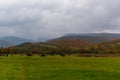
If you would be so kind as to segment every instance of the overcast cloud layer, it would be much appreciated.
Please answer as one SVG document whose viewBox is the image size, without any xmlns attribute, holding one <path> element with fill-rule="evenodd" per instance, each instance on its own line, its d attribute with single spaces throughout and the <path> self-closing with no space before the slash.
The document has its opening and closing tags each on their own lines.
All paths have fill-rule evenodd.
<svg viewBox="0 0 120 80">
<path fill-rule="evenodd" d="M 73 33 L 85 33 L 104 32 L 110 32 L 119 33 L 120 29 L 120 0 L 0 0 L 0 36 L 16 36 L 20 37 L 33 39 L 42 38 L 52 38 L 64 35 L 64 34 Z"/>
</svg>

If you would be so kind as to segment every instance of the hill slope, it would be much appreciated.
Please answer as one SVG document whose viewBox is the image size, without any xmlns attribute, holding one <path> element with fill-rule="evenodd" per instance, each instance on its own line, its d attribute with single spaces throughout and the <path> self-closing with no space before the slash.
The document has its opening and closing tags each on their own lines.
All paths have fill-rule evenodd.
<svg viewBox="0 0 120 80">
<path fill-rule="evenodd" d="M 28 42 L 15 46 L 9 48 L 12 50 L 14 51 L 12 52 L 21 53 L 42 53 L 47 52 L 51 50 L 56 48 L 56 46 L 51 45 L 39 42 L 33 42 L 35 43 Z"/>
<path fill-rule="evenodd" d="M 59 46 L 66 47 L 70 47 L 83 48 L 87 47 L 91 45 L 91 43 L 87 42 L 87 41 L 73 38 L 63 39 L 65 38 L 57 38 L 59 39 L 55 39 L 47 41 L 46 43 Z"/>
<path fill-rule="evenodd" d="M 60 38 L 68 39 L 73 38 L 79 39 L 86 40 L 90 42 L 96 43 L 105 42 L 113 40 L 120 39 L 120 34 L 116 34 L 112 33 L 114 34 L 110 33 L 95 33 L 91 34 L 68 34 Z"/>
<path fill-rule="evenodd" d="M 110 33 L 112 34 L 108 33 L 96 33 L 92 34 L 68 34 L 58 38 L 47 41 L 47 43 L 54 44 L 61 44 L 63 42 L 64 44 L 68 44 L 66 43 L 64 43 L 65 40 L 66 42 L 70 40 L 76 40 L 77 42 L 80 41 L 81 42 L 82 41 L 83 43 L 83 40 L 85 44 L 85 42 L 90 43 L 99 43 L 106 42 L 118 39 L 120 39 L 120 34 L 114 34 Z"/>
</svg>

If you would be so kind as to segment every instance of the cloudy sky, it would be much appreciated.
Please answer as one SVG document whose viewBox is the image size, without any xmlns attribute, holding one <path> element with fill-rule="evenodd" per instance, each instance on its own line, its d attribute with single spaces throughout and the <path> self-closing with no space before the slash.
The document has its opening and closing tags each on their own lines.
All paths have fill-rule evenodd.
<svg viewBox="0 0 120 80">
<path fill-rule="evenodd" d="M 0 36 L 16 36 L 30 39 L 30 38 L 34 39 L 41 38 L 52 38 L 64 35 L 64 34 L 75 33 L 91 33 L 98 32 L 96 33 L 103 32 L 109 32 L 120 33 L 120 0 L 0 0 Z"/>
</svg>

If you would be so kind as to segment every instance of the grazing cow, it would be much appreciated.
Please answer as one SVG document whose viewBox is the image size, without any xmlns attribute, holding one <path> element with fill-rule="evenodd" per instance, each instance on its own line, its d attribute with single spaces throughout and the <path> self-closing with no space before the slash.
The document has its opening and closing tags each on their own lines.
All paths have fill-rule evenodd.
<svg viewBox="0 0 120 80">
<path fill-rule="evenodd" d="M 32 54 L 28 53 L 27 56 L 34 56 Z"/>
<path fill-rule="evenodd" d="M 65 57 L 67 55 L 63 54 L 60 54 L 60 56 Z"/>
<path fill-rule="evenodd" d="M 8 54 L 6 54 L 6 57 L 8 57 Z"/>
<path fill-rule="evenodd" d="M 41 57 L 46 57 L 46 55 L 45 54 L 41 54 Z"/>
</svg>

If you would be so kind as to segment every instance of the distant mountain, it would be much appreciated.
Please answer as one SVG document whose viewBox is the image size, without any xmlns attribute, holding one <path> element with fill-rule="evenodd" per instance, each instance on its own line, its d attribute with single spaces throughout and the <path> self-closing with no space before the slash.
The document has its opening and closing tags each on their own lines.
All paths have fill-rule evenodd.
<svg viewBox="0 0 120 80">
<path fill-rule="evenodd" d="M 48 38 L 40 38 L 36 41 L 40 42 L 44 42 L 50 39 Z"/>
<path fill-rule="evenodd" d="M 13 44 L 9 42 L 4 40 L 0 40 L 0 47 L 8 47 L 13 45 Z"/>
<path fill-rule="evenodd" d="M 32 40 L 29 40 L 17 37 L 3 37 L 1 38 L 0 39 L 0 47 L 8 47 L 16 45 L 21 44 L 25 42 L 32 42 Z"/>
<path fill-rule="evenodd" d="M 63 35 L 65 36 L 58 38 L 61 39 L 72 39 L 70 38 L 74 39 L 72 38 L 77 39 L 86 40 L 90 42 L 96 42 L 94 43 L 98 42 L 96 43 L 101 42 L 105 42 L 113 40 L 120 39 L 120 34 L 108 33 L 94 33 L 92 34 L 71 34 Z"/>
<path fill-rule="evenodd" d="M 95 33 L 91 34 L 68 34 L 61 37 L 55 39 L 49 40 L 46 42 L 48 43 L 56 45 L 68 45 L 69 42 L 69 45 L 73 43 L 73 41 L 76 45 L 79 44 L 79 46 L 84 45 L 82 43 L 86 44 L 91 43 L 89 44 L 94 43 L 99 43 L 106 42 L 118 39 L 120 39 L 120 34 L 105 33 Z"/>
<path fill-rule="evenodd" d="M 0 40 L 4 40 L 9 42 L 15 45 L 20 44 L 26 42 L 31 42 L 33 40 L 29 40 L 17 37 L 4 37 L 0 38 Z"/>
</svg>

